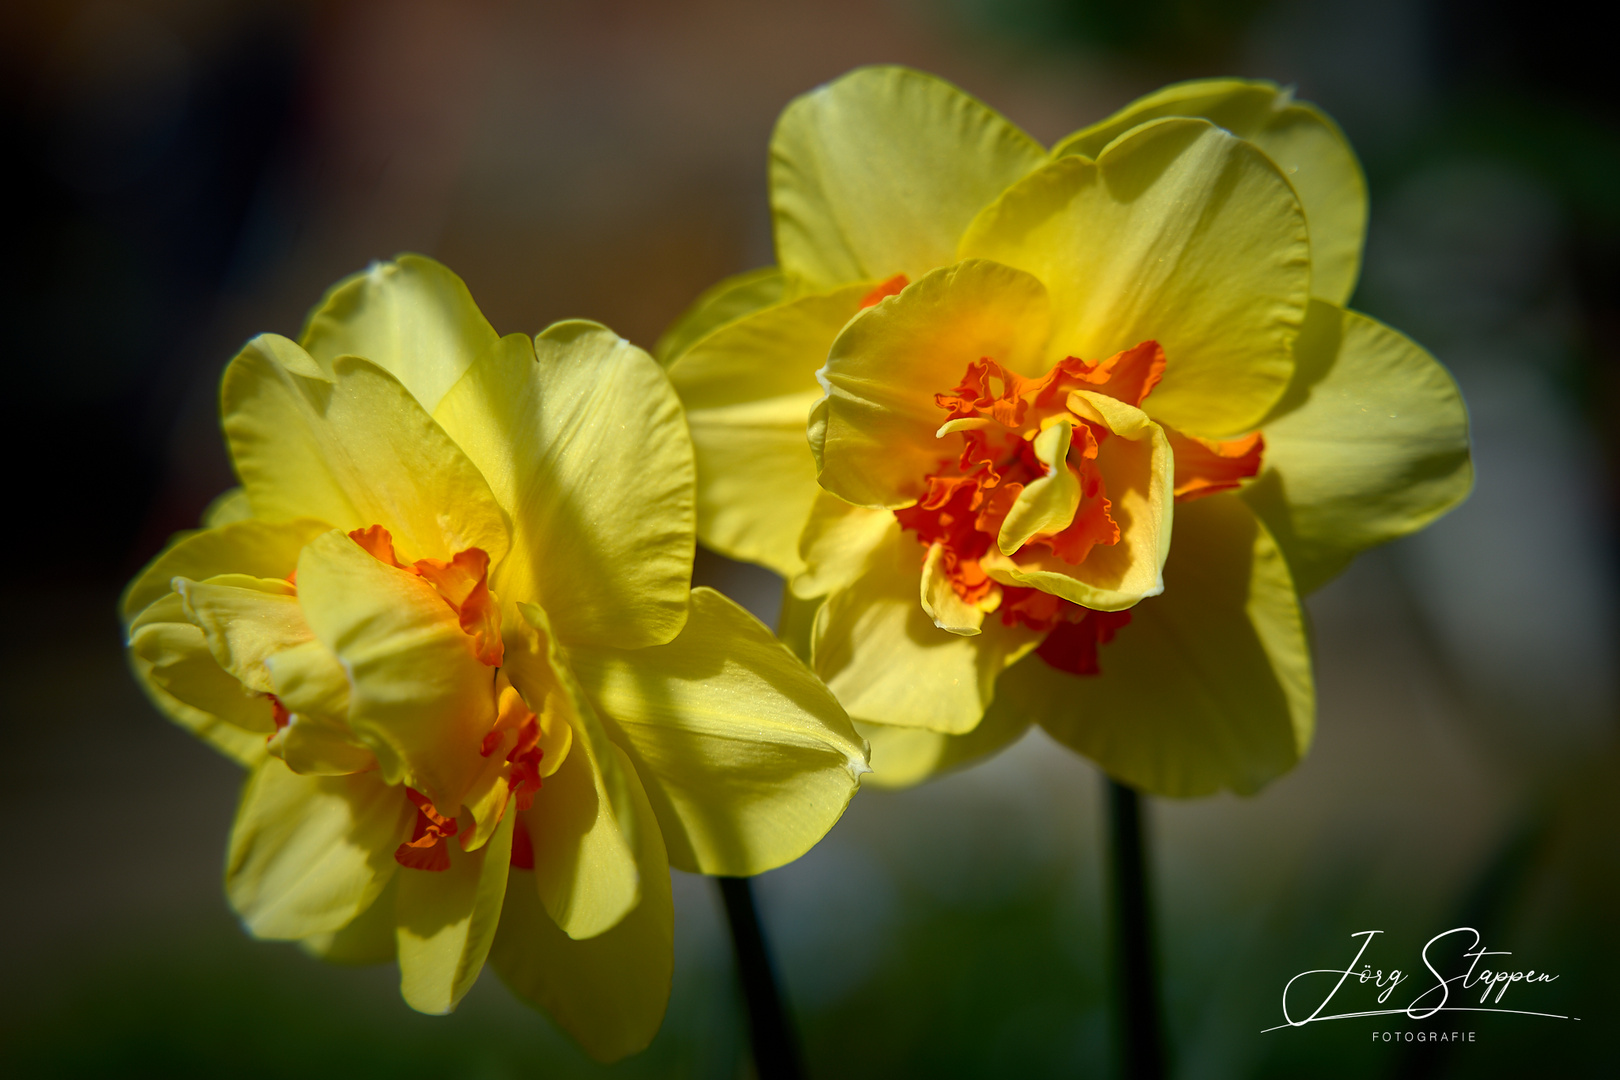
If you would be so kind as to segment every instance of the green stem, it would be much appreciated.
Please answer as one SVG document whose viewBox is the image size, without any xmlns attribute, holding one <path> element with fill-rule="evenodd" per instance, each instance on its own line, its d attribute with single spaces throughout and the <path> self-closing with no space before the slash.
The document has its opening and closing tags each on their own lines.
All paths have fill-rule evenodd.
<svg viewBox="0 0 1620 1080">
<path fill-rule="evenodd" d="M 1111 779 L 1107 779 L 1110 835 L 1109 854 L 1113 928 L 1113 951 L 1117 1018 L 1121 1041 L 1121 1075 L 1128 1080 L 1162 1080 L 1167 1072 L 1152 923 L 1145 836 L 1140 797 L 1136 790 Z"/>
<path fill-rule="evenodd" d="M 724 902 L 736 957 L 738 974 L 747 1008 L 752 1049 L 759 1080 L 803 1080 L 804 1074 L 796 1038 L 774 975 L 748 878 L 718 877 L 717 881 Z"/>
</svg>

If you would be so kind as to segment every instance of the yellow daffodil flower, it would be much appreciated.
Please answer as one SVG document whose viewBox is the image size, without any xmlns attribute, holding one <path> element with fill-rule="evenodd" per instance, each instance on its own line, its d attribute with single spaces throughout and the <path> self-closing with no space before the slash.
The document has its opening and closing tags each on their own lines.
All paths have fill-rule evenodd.
<svg viewBox="0 0 1620 1080">
<path fill-rule="evenodd" d="M 661 1022 L 670 989 L 672 920 L 669 868 L 748 876 L 797 858 L 837 821 L 866 768 L 864 745 L 829 692 L 754 618 L 712 590 L 691 590 L 693 451 L 676 396 L 653 359 L 596 323 L 561 322 L 535 337 L 495 334 L 458 278 L 433 261 L 408 255 L 340 282 L 313 313 L 299 342 L 267 333 L 249 342 L 224 373 L 221 401 L 225 433 L 241 486 L 211 507 L 204 530 L 182 535 L 134 580 L 122 601 L 133 667 L 154 702 L 172 718 L 250 770 L 228 847 L 227 895 L 250 932 L 341 962 L 398 961 L 404 999 L 421 1012 L 450 1012 L 489 960 L 514 991 L 544 1008 L 594 1056 L 611 1061 L 646 1046 Z"/>
<path fill-rule="evenodd" d="M 1324 114 L 1268 83 L 1213 79 L 1167 87 L 1047 150 L 986 106 L 933 77 L 900 68 L 866 68 L 793 101 L 781 116 L 770 147 L 771 200 L 779 265 L 720 283 L 674 325 L 657 348 L 687 410 L 698 458 L 698 537 L 723 554 L 769 566 L 790 581 L 781 632 L 829 684 L 873 745 L 874 781 L 903 785 L 1009 743 L 1034 721 L 1126 783 L 1166 795 L 1255 790 L 1296 763 L 1313 736 L 1314 694 L 1301 596 L 1336 575 L 1357 551 L 1419 529 L 1464 497 L 1472 481 L 1464 409 L 1452 379 L 1419 345 L 1345 305 L 1356 281 L 1367 210 L 1363 175 L 1340 131 Z"/>
</svg>

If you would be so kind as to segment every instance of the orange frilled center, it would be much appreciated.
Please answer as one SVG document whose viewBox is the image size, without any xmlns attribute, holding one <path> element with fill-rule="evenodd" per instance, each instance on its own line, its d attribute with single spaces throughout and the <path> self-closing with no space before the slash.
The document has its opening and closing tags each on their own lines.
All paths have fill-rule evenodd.
<svg viewBox="0 0 1620 1080">
<path fill-rule="evenodd" d="M 409 564 L 401 562 L 396 555 L 390 533 L 380 524 L 349 532 L 350 538 L 379 561 L 422 578 L 457 614 L 461 628 L 471 639 L 475 654 L 481 662 L 491 667 L 499 668 L 504 658 L 499 612 L 488 587 L 489 556 L 481 549 L 474 547 L 456 553 L 451 560 L 421 559 Z"/>
<path fill-rule="evenodd" d="M 489 556 L 476 546 L 456 553 L 450 560 L 420 559 L 408 564 L 398 559 L 389 530 L 378 524 L 349 532 L 349 538 L 380 562 L 419 577 L 453 610 L 475 656 L 483 664 L 498 670 L 504 659 L 499 610 L 488 586 Z M 503 757 L 512 767 L 508 781 L 510 797 L 519 812 L 528 810 L 541 785 L 540 766 L 543 755 L 538 717 L 509 686 L 499 697 L 496 724 L 484 739 L 479 752 L 487 758 L 501 747 L 506 732 L 516 730 L 516 742 Z M 417 809 L 411 839 L 399 845 L 394 857 L 403 867 L 440 873 L 451 868 L 447 842 L 458 835 L 458 819 L 441 815 L 425 795 L 407 786 L 404 794 Z M 533 868 L 532 841 L 520 818 L 516 825 L 511 859 L 514 867 Z M 275 695 L 268 695 L 277 731 L 289 723 L 290 714 Z M 296 586 L 296 571 L 287 578 Z"/>
<path fill-rule="evenodd" d="M 1097 365 L 1069 357 L 1038 379 L 1027 379 L 988 358 L 971 363 L 954 391 L 934 396 L 949 421 L 978 420 L 984 424 L 957 432 L 963 442 L 960 456 L 924 477 L 925 493 L 916 505 L 895 512 L 903 528 L 915 532 L 923 544 L 942 543 L 947 574 L 957 595 L 969 603 L 981 603 L 997 589 L 978 563 L 996 540 L 1006 516 L 1026 485 L 1046 475 L 1046 467 L 1036 456 L 1032 440 L 1049 417 L 1064 415 L 1073 423 L 1073 439 L 1065 465 L 1079 480 L 1080 500 L 1071 523 L 1059 532 L 1035 536 L 1029 544 L 1045 546 L 1068 564 L 1081 564 L 1095 545 L 1116 545 L 1120 537 L 1097 460 L 1099 448 L 1112 435 L 1104 425 L 1072 415 L 1065 404 L 1070 390 L 1106 390 L 1134 405 L 1146 396 L 1162 375 L 1164 357 L 1157 343 L 1147 342 Z M 1059 615 L 1025 594 L 1040 594 L 1039 590 L 1003 586 L 1002 617 L 1007 626 L 1017 621 L 1041 630 L 1051 629 Z"/>
<path fill-rule="evenodd" d="M 949 421 L 962 421 L 960 454 L 923 478 L 924 494 L 915 505 L 894 512 L 903 529 L 914 533 L 925 548 L 941 544 L 941 564 L 955 593 L 965 602 L 998 612 L 1004 626 L 1023 625 L 1047 636 L 1036 651 L 1051 666 L 1080 676 L 1099 673 L 1098 650 L 1131 620 L 1130 612 L 1096 612 L 1035 588 L 999 584 L 991 579 L 979 562 L 996 541 L 1007 514 L 1026 485 L 1048 474 L 1032 443 L 1049 418 L 1064 414 L 1074 430 L 1065 465 L 1077 479 L 1081 498 L 1071 523 L 1058 532 L 1034 536 L 1027 544 L 1043 546 L 1065 562 L 1078 566 L 1097 545 L 1116 545 L 1121 537 L 1097 460 L 1099 449 L 1113 435 L 1105 426 L 1068 411 L 1069 392 L 1090 390 L 1139 407 L 1164 376 L 1167 358 L 1157 342 L 1149 340 L 1095 364 L 1069 356 L 1039 378 L 1026 378 L 987 357 L 969 364 L 959 385 L 934 397 Z M 1174 495 L 1178 502 L 1229 490 L 1259 471 L 1264 446 L 1259 432 L 1227 442 L 1198 439 L 1164 427 L 1175 458 Z M 892 280 L 874 290 L 867 303 L 876 303 L 905 285 Z"/>
</svg>

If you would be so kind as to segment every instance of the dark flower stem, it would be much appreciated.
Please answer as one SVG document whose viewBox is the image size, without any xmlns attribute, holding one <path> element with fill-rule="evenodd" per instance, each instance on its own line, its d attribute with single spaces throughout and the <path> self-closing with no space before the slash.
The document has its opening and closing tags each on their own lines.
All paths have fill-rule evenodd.
<svg viewBox="0 0 1620 1080">
<path fill-rule="evenodd" d="M 718 877 L 717 881 L 725 906 L 735 952 L 739 979 L 746 1003 L 753 1054 L 759 1080 L 803 1080 L 804 1073 L 796 1037 L 776 982 L 757 912 L 749 878 Z"/>
<path fill-rule="evenodd" d="M 1107 780 L 1113 952 L 1117 1023 L 1120 1039 L 1121 1076 L 1128 1080 L 1162 1080 L 1167 1073 L 1152 922 L 1145 833 L 1143 828 L 1141 798 L 1136 790 L 1111 779 Z"/>
</svg>

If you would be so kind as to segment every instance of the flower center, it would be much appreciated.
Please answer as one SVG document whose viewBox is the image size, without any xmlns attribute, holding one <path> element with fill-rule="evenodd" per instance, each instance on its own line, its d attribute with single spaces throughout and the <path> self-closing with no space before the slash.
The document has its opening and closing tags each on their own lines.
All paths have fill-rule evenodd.
<svg viewBox="0 0 1620 1080">
<path fill-rule="evenodd" d="M 514 804 L 518 812 L 529 810 L 542 783 L 540 767 L 544 754 L 540 721 L 499 669 L 504 659 L 499 609 L 488 587 L 489 557 L 481 548 L 469 548 L 455 554 L 450 560 L 423 559 L 407 564 L 397 556 L 390 532 L 380 524 L 348 532 L 349 539 L 378 561 L 419 578 L 448 605 L 468 640 L 469 649 L 481 664 L 497 670 L 494 683 L 496 721 L 483 738 L 478 752 L 505 776 L 505 800 L 494 809 L 497 820 Z M 404 867 L 439 873 L 450 868 L 449 841 L 461 834 L 457 818 L 443 815 L 426 794 L 406 785 L 404 793 L 416 810 L 411 838 L 397 847 L 394 858 Z M 525 869 L 533 866 L 532 841 L 520 818 L 515 824 L 512 864 Z M 276 727 L 272 740 L 281 734 L 292 719 L 288 709 L 275 694 L 267 694 Z M 493 809 L 485 802 L 475 809 L 481 816 Z M 469 823 L 464 831 L 470 836 L 477 825 Z M 287 579 L 297 588 L 296 571 Z"/>
<path fill-rule="evenodd" d="M 542 733 L 537 715 L 529 709 L 516 689 L 502 678 L 495 726 L 485 735 L 480 748 L 481 757 L 503 761 L 511 767 L 506 779 L 509 804 L 501 809 L 502 815 L 514 806 L 519 813 L 529 810 L 542 784 L 540 766 L 545 754 L 540 745 Z M 447 842 L 458 835 L 457 819 L 440 815 L 425 795 L 406 787 L 407 798 L 418 808 L 411 839 L 397 847 L 394 858 L 404 867 L 435 872 L 451 867 Z M 515 822 L 510 864 L 521 869 L 533 869 L 532 838 L 521 817 Z"/>
<path fill-rule="evenodd" d="M 987 357 L 971 363 L 953 391 L 935 395 L 935 402 L 948 416 L 937 437 L 960 436 L 961 452 L 924 477 L 924 493 L 915 505 L 894 512 L 897 520 L 929 550 L 924 558 L 925 596 L 931 575 L 947 583 L 956 600 L 986 613 L 998 612 L 1004 626 L 1021 625 L 1048 635 L 1036 652 L 1051 666 L 1077 675 L 1098 673 L 1098 650 L 1131 620 L 1129 612 L 1094 611 L 1037 588 L 997 581 L 984 565 L 988 555 L 1016 561 L 1042 547 L 1060 562 L 1078 567 L 1096 548 L 1117 546 L 1121 538 L 1098 453 L 1114 434 L 1095 407 L 1099 394 L 1139 408 L 1164 375 L 1166 359 L 1158 343 L 1150 340 L 1098 363 L 1067 357 L 1039 378 L 1026 378 Z M 1228 441 L 1203 440 L 1164 428 L 1175 459 L 1174 496 L 1179 501 L 1230 490 L 1259 471 L 1264 445 L 1259 433 Z M 889 282 L 873 293 L 877 303 Z"/>
<path fill-rule="evenodd" d="M 471 638 L 475 654 L 481 662 L 491 667 L 499 668 L 505 655 L 500 632 L 500 617 L 488 587 L 489 556 L 481 549 L 473 547 L 456 553 L 451 560 L 421 559 L 407 565 L 400 561 L 395 553 L 390 532 L 380 524 L 349 532 L 350 538 L 379 561 L 420 577 L 457 613 L 461 627 Z"/>
<path fill-rule="evenodd" d="M 1023 624 L 1039 632 L 1091 619 L 1089 610 L 1035 588 L 998 584 L 979 562 L 1007 533 L 1010 519 L 1035 500 L 1019 498 L 1038 483 L 1068 482 L 1066 513 L 1033 526 L 1020 521 L 1012 556 L 1030 546 L 1043 546 L 1068 564 L 1081 564 L 1096 545 L 1116 545 L 1121 537 L 1097 462 L 1099 449 L 1112 434 L 1105 425 L 1070 409 L 1067 398 L 1075 389 L 1102 392 L 1137 404 L 1159 380 L 1165 364 L 1161 348 L 1151 341 L 1097 364 L 1068 357 L 1038 379 L 1025 378 L 989 358 L 970 363 L 954 391 L 935 395 L 935 403 L 949 415 L 939 436 L 960 435 L 962 448 L 958 458 L 942 460 L 937 471 L 924 477 L 925 494 L 914 506 L 894 511 L 903 529 L 914 532 L 923 545 L 939 545 L 938 562 L 957 597 L 986 611 L 999 611 L 1003 625 Z M 1096 631 L 1091 632 L 1090 659 L 1054 664 L 1067 670 L 1095 669 Z M 1129 620 L 1114 616 L 1112 627 Z"/>
</svg>

